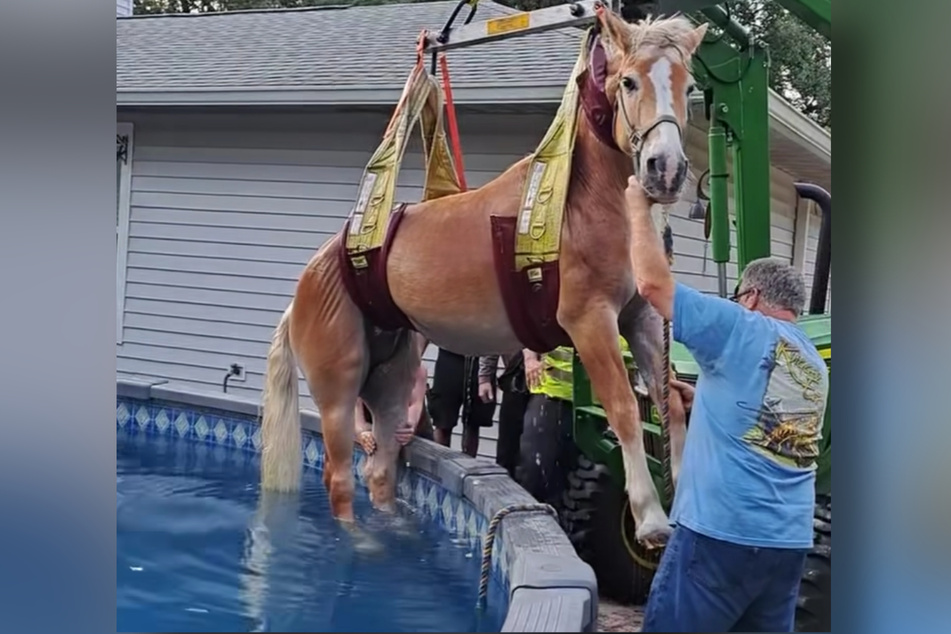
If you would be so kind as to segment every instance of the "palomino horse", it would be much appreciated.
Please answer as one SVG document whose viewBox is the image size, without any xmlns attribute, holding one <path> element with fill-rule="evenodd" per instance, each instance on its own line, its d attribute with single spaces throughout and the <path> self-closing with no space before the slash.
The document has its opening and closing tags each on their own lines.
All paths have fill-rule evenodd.
<svg viewBox="0 0 951 634">
<path fill-rule="evenodd" d="M 359 395 L 372 413 L 378 450 L 367 461 L 367 482 L 376 509 L 395 509 L 396 426 L 403 422 L 420 357 L 412 329 L 436 345 L 466 355 L 504 354 L 524 347 L 512 324 L 495 271 L 493 229 L 499 218 L 515 220 L 529 165 L 525 158 L 481 188 L 407 206 L 384 265 L 393 303 L 407 316 L 413 327 L 383 330 L 370 323 L 347 290 L 342 252 L 343 231 L 319 248 L 302 273 L 294 297 L 275 330 L 267 361 L 263 406 L 262 488 L 288 492 L 299 488 L 301 461 L 297 372 L 299 364 L 321 416 L 326 452 L 324 476 L 334 517 L 352 523 L 354 408 Z M 580 109 L 557 269 L 560 279 L 555 318 L 580 356 L 623 451 L 627 490 L 640 544 L 650 548 L 665 544 L 671 530 L 648 471 L 639 412 L 617 342 L 620 333 L 627 339 L 655 403 L 661 403 L 660 381 L 664 372 L 663 319 L 637 294 L 631 254 L 631 229 L 623 198 L 628 178 L 633 172 L 656 204 L 671 204 L 679 198 L 687 173 L 683 131 L 686 124 L 688 95 L 693 86 L 689 64 L 707 29 L 678 16 L 629 24 L 609 10 L 600 13 L 600 107 Z M 671 424 L 673 455 L 682 452 L 683 420 Z"/>
</svg>

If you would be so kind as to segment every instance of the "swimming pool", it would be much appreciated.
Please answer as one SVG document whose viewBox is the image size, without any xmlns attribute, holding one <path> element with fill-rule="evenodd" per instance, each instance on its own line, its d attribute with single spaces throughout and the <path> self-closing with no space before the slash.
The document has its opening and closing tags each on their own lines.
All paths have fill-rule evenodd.
<svg viewBox="0 0 951 634">
<path fill-rule="evenodd" d="M 486 609 L 476 609 L 481 554 L 490 516 L 507 505 L 526 502 L 526 494 L 496 467 L 421 440 L 407 447 L 407 464 L 400 469 L 398 492 L 405 504 L 397 519 L 372 510 L 365 489 L 359 486 L 355 503 L 362 534 L 357 540 L 329 517 L 326 494 L 319 476 L 324 457 L 317 418 L 304 416 L 304 482 L 299 496 L 260 496 L 258 484 L 260 432 L 255 422 L 256 404 L 223 395 L 201 394 L 135 381 L 120 381 L 117 387 L 117 621 L 119 631 L 460 631 L 592 631 L 597 607 L 593 573 L 576 556 L 555 521 L 541 513 L 513 514 L 500 523 L 493 552 Z M 363 456 L 356 450 L 354 469 L 359 474 Z"/>
</svg>

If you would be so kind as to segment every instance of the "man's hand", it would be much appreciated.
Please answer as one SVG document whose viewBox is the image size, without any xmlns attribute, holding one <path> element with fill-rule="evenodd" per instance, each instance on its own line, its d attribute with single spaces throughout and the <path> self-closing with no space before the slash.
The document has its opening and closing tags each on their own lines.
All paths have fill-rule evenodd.
<svg viewBox="0 0 951 634">
<path fill-rule="evenodd" d="M 688 412 L 692 409 L 695 393 L 695 388 L 689 384 L 671 377 L 670 382 L 671 389 L 677 391 L 683 403 L 685 411 Z"/>
<path fill-rule="evenodd" d="M 630 213 L 645 213 L 649 214 L 653 202 L 649 197 L 636 176 L 629 176 L 628 185 L 625 191 L 625 196 L 627 208 Z"/>
<path fill-rule="evenodd" d="M 530 350 L 524 350 L 523 355 L 525 368 L 526 382 L 529 389 L 533 389 L 540 385 L 544 365 L 539 355 Z"/>
<path fill-rule="evenodd" d="M 415 433 L 415 429 L 412 422 L 407 421 L 398 427 L 395 432 L 395 438 L 399 445 L 404 446 L 411 441 Z"/>
<path fill-rule="evenodd" d="M 372 455 L 376 450 L 376 441 L 372 431 L 366 430 L 361 432 L 357 435 L 357 439 L 367 456 Z"/>
<path fill-rule="evenodd" d="M 481 400 L 486 403 L 495 400 L 494 390 L 490 381 L 486 380 L 484 381 L 480 380 L 478 387 L 478 395 Z"/>
</svg>

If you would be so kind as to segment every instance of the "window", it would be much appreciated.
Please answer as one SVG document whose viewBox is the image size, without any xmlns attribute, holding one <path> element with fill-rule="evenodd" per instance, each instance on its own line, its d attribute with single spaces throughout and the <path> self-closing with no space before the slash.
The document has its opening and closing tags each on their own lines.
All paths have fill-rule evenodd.
<svg viewBox="0 0 951 634">
<path fill-rule="evenodd" d="M 116 317 L 117 333 L 117 343 L 122 343 L 125 292 L 129 234 L 129 220 L 131 189 L 131 172 L 133 152 L 133 124 L 120 121 L 117 125 L 116 149 L 117 201 L 116 215 L 117 281 L 117 313 Z"/>
</svg>

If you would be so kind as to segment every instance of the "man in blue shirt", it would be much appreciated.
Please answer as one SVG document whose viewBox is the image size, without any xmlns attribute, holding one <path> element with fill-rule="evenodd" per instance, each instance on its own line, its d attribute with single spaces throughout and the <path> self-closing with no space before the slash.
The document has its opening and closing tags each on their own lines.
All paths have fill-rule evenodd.
<svg viewBox="0 0 951 634">
<path fill-rule="evenodd" d="M 650 203 L 633 177 L 626 192 L 632 231 L 632 255 L 638 292 L 672 323 L 672 336 L 690 350 L 700 367 L 679 479 L 670 518 L 674 529 L 653 582 L 644 620 L 643 632 L 750 631 L 793 631 L 796 601 L 806 555 L 813 544 L 813 520 L 816 459 L 829 386 L 826 368 L 813 343 L 795 323 L 805 304 L 805 286 L 801 274 L 781 260 L 764 258 L 751 262 L 744 271 L 732 301 L 703 294 L 674 280 L 650 214 Z"/>
</svg>

